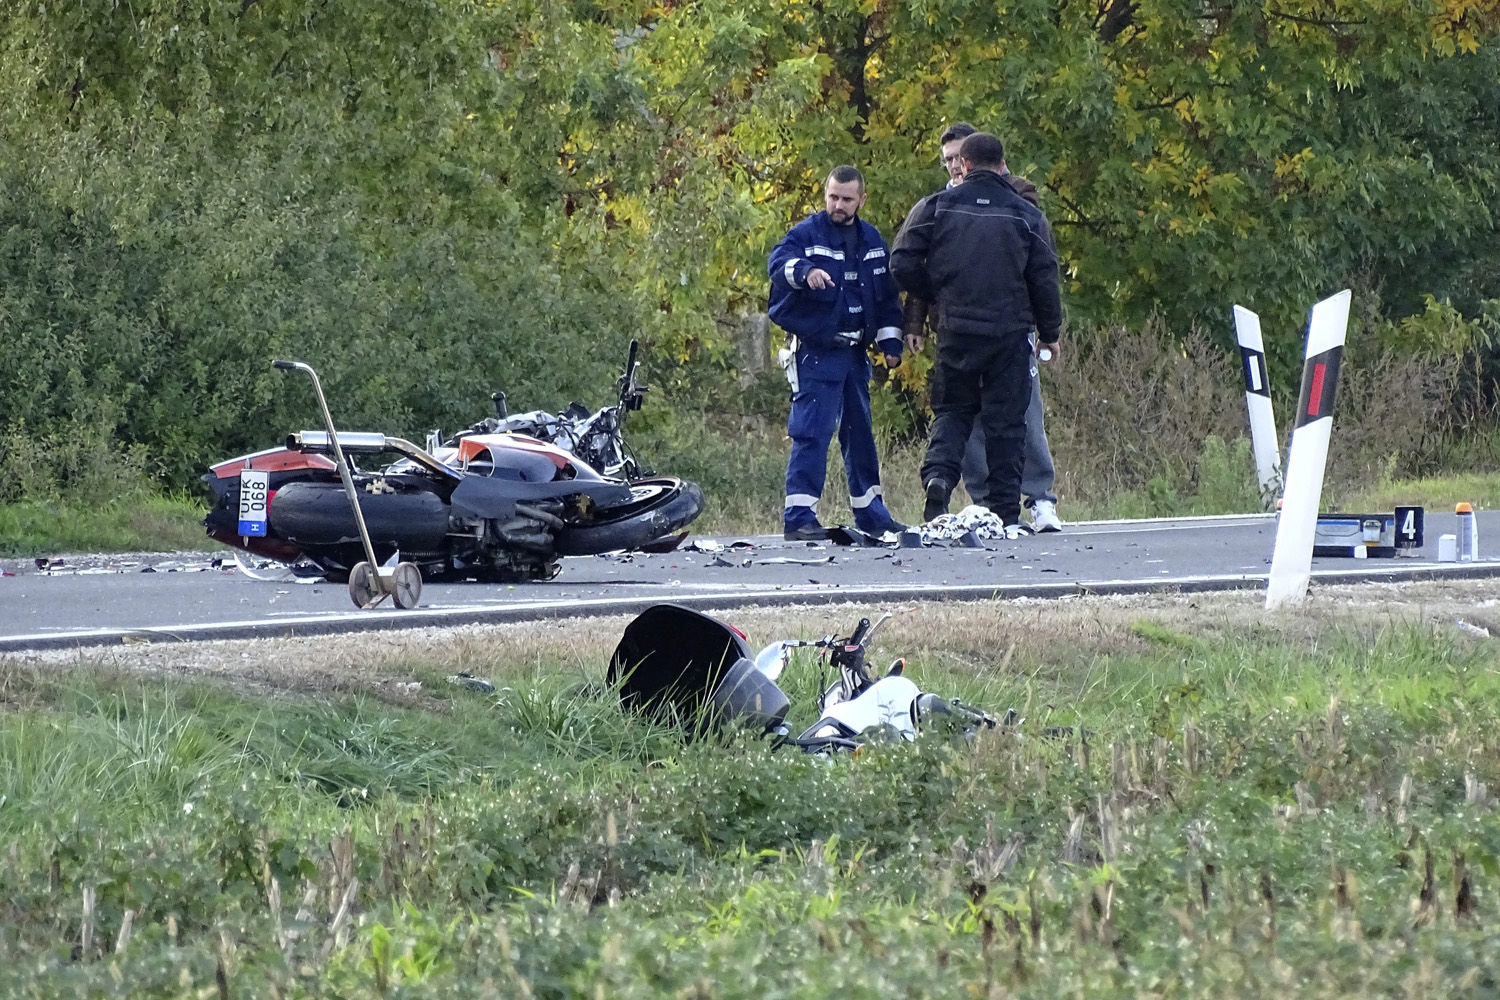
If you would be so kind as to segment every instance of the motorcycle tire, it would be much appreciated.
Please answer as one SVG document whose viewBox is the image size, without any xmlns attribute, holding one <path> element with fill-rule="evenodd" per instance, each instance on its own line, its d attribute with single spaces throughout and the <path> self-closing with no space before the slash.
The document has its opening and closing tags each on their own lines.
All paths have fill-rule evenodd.
<svg viewBox="0 0 1500 1000">
<path fill-rule="evenodd" d="M 639 547 L 680 529 L 690 523 L 702 512 L 704 501 L 702 490 L 697 484 L 670 477 L 661 477 L 630 482 L 631 498 L 623 503 L 594 510 L 588 522 L 567 523 L 557 536 L 556 552 L 565 556 L 588 555 Z"/>
<path fill-rule="evenodd" d="M 443 552 L 448 545 L 449 507 L 439 495 L 419 484 L 403 483 L 394 476 L 387 479 L 394 491 L 380 494 L 361 492 L 360 507 L 368 530 L 378 546 L 388 546 L 408 552 Z M 359 531 L 346 493 L 341 482 L 305 482 L 288 484 L 277 492 L 267 519 L 272 533 L 307 549 L 344 545 L 359 547 Z"/>
</svg>

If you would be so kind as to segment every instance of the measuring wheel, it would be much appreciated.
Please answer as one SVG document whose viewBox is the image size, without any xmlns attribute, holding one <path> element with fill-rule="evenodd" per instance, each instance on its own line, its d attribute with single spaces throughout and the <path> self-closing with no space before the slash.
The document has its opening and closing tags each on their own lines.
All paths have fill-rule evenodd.
<svg viewBox="0 0 1500 1000">
<path fill-rule="evenodd" d="M 348 586 L 351 599 L 356 606 L 362 609 L 369 607 L 372 603 L 384 596 L 384 590 L 378 576 L 378 570 L 367 561 L 361 561 L 354 566 L 349 573 Z"/>
<path fill-rule="evenodd" d="M 416 607 L 420 598 L 422 587 L 422 577 L 419 569 L 414 563 L 402 562 L 394 567 L 391 589 L 395 605 L 402 610 Z"/>
</svg>

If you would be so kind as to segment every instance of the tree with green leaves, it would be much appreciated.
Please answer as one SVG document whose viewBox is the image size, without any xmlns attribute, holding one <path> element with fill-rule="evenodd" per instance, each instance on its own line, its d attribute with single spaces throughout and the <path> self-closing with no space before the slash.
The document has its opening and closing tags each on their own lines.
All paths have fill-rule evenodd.
<svg viewBox="0 0 1500 1000">
<path fill-rule="evenodd" d="M 828 166 L 855 162 L 871 181 L 866 215 L 890 236 L 911 203 L 942 183 L 934 139 L 944 124 L 964 118 L 1004 138 L 1012 168 L 1037 182 L 1065 264 L 1065 299 L 1076 328 L 1162 316 L 1172 330 L 1226 330 L 1228 304 L 1239 300 L 1264 314 L 1273 355 L 1288 363 L 1307 302 L 1351 281 L 1380 293 L 1391 317 L 1477 314 L 1500 295 L 1500 247 L 1492 205 L 1500 187 L 1500 10 L 1497 0 L 556 0 L 84 0 L 66 5 L 17 0 L 0 23 L 0 249 L 0 436 L 81 415 L 181 483 L 207 459 L 265 444 L 311 411 L 264 367 L 272 354 L 298 354 L 323 367 L 349 421 L 413 431 L 468 422 L 493 387 L 547 406 L 602 387 L 623 339 L 643 333 L 659 358 L 732 364 L 727 333 L 740 315 L 764 308 L 764 255 L 789 222 L 810 209 Z"/>
<path fill-rule="evenodd" d="M 889 231 L 912 202 L 940 184 L 935 137 L 945 123 L 967 119 L 1004 137 L 1012 168 L 1038 182 L 1065 261 L 1068 300 L 1075 320 L 1136 322 L 1159 312 L 1175 327 L 1224 326 L 1231 301 L 1246 302 L 1269 316 L 1285 350 L 1308 302 L 1349 280 L 1380 287 L 1395 310 L 1420 310 L 1424 292 L 1451 299 L 1471 313 L 1500 292 L 1494 201 L 1500 182 L 1500 11 L 1494 1 L 1388 2 L 1137 0 L 888 3 L 854 0 L 707 2 L 674 8 L 670 19 L 693 25 L 693 44 L 659 30 L 658 63 L 698 63 L 708 41 L 748 48 L 716 64 L 724 74 L 702 124 L 704 150 L 721 156 L 731 181 L 783 221 L 806 208 L 823 165 L 848 160 L 871 176 L 872 214 Z M 766 95 L 775 81 L 801 80 L 801 93 Z"/>
</svg>

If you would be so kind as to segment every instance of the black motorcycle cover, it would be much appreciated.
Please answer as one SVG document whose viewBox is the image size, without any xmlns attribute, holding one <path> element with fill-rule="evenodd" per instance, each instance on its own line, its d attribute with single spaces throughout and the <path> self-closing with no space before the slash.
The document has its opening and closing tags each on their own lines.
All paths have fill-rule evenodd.
<svg viewBox="0 0 1500 1000">
<path fill-rule="evenodd" d="M 619 688 L 623 706 L 665 721 L 678 721 L 692 731 L 700 731 L 716 721 L 736 721 L 764 730 L 784 719 L 789 703 L 785 694 L 754 667 L 751 650 L 742 635 L 719 620 L 679 605 L 663 604 L 649 608 L 626 627 L 608 668 L 608 681 Z"/>
</svg>

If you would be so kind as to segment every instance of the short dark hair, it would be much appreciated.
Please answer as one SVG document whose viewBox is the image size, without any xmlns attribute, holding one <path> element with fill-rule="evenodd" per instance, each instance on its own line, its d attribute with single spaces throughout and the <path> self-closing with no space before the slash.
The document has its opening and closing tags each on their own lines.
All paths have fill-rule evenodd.
<svg viewBox="0 0 1500 1000">
<path fill-rule="evenodd" d="M 1003 143 L 996 137 L 987 133 L 978 132 L 964 139 L 959 151 L 960 158 L 968 161 L 973 168 L 998 168 L 1004 163 L 1005 155 Z"/>
<path fill-rule="evenodd" d="M 825 183 L 830 182 L 847 183 L 852 181 L 858 182 L 860 191 L 863 192 L 865 185 L 864 177 L 856 167 L 849 165 L 841 165 L 834 168 L 830 173 Z"/>
<path fill-rule="evenodd" d="M 966 122 L 957 122 L 945 128 L 940 137 L 940 146 L 956 140 L 963 140 L 972 135 L 977 133 L 978 129 Z"/>
</svg>

